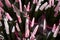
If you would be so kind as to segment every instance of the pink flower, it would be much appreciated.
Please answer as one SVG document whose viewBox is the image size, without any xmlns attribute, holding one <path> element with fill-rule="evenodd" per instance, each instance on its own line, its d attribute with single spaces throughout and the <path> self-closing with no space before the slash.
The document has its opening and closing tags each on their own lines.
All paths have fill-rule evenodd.
<svg viewBox="0 0 60 40">
<path fill-rule="evenodd" d="M 21 17 L 18 15 L 17 15 L 19 23 L 22 23 Z"/>
<path fill-rule="evenodd" d="M 56 28 L 56 24 L 54 24 L 52 30 L 52 32 L 55 32 Z"/>
<path fill-rule="evenodd" d="M 30 40 L 34 40 L 35 38 L 34 34 L 33 36 L 32 34 L 30 37 Z"/>
<path fill-rule="evenodd" d="M 29 37 L 29 18 L 26 18 L 26 22 L 25 27 L 26 25 L 25 30 L 25 37 Z"/>
<path fill-rule="evenodd" d="M 54 6 L 54 0 L 49 0 L 49 4 L 50 6 Z"/>
<path fill-rule="evenodd" d="M 1 6 L 0 8 L 1 12 L 3 12 L 4 14 L 4 10 Z"/>
<path fill-rule="evenodd" d="M 43 30 L 47 29 L 46 28 L 46 19 L 44 19 L 44 23 Z"/>
<path fill-rule="evenodd" d="M 35 26 L 34 25 L 35 18 L 33 17 L 31 24 L 31 27 Z"/>
<path fill-rule="evenodd" d="M 16 23 L 16 28 L 19 33 L 20 29 L 18 23 Z"/>
<path fill-rule="evenodd" d="M 5 3 L 8 8 L 12 7 L 11 6 L 11 4 L 9 0 L 5 0 Z"/>
<path fill-rule="evenodd" d="M 39 0 L 33 0 L 33 4 L 36 4 L 38 1 Z"/>
<path fill-rule="evenodd" d="M 4 6 L 2 2 L 0 0 L 0 7 L 3 7 Z"/>
<path fill-rule="evenodd" d="M 53 37 L 57 37 L 57 36 L 59 29 L 59 25 L 58 25 L 53 35 Z"/>
<path fill-rule="evenodd" d="M 38 29 L 39 25 L 37 25 L 32 33 L 34 35 L 35 35 Z"/>
<path fill-rule="evenodd" d="M 11 16 L 10 17 L 9 13 L 5 13 L 5 14 L 8 19 L 8 20 L 12 21 L 13 20 Z"/>
<path fill-rule="evenodd" d="M 22 12 L 22 4 L 21 0 L 19 0 L 19 4 L 20 12 Z"/>
<path fill-rule="evenodd" d="M 7 20 L 8 22 L 7 18 L 4 18 L 4 22 L 6 33 L 9 34 L 9 26 Z"/>
<path fill-rule="evenodd" d="M 28 2 L 27 9 L 27 11 L 30 11 L 30 2 Z"/>
<path fill-rule="evenodd" d="M 46 7 L 48 3 L 46 1 L 40 8 L 41 11 Z"/>
</svg>

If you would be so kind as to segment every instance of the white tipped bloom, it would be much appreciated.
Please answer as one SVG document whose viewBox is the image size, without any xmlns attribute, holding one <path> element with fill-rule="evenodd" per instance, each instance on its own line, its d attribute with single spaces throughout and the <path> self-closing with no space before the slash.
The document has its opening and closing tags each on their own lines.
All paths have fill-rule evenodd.
<svg viewBox="0 0 60 40">
<path fill-rule="evenodd" d="M 35 34 L 34 36 L 31 32 L 30 40 L 34 40 L 35 38 Z"/>
<path fill-rule="evenodd" d="M 20 29 L 18 23 L 16 23 L 16 28 L 19 33 Z"/>
<path fill-rule="evenodd" d="M 52 32 L 55 32 L 56 28 L 56 24 L 54 24 L 52 30 Z"/>
<path fill-rule="evenodd" d="M 48 3 L 46 1 L 40 8 L 41 11 L 46 7 Z"/>
<path fill-rule="evenodd" d="M 9 34 L 9 26 L 7 22 L 8 21 L 5 17 L 4 19 L 4 22 L 6 33 Z"/>
<path fill-rule="evenodd" d="M 46 28 L 46 19 L 44 19 L 44 21 L 43 30 L 47 29 Z"/>
<path fill-rule="evenodd" d="M 12 21 L 13 20 L 11 16 L 10 17 L 9 13 L 5 13 L 5 14 L 8 19 L 8 20 Z"/>
<path fill-rule="evenodd" d="M 58 25 L 53 35 L 53 37 L 57 37 L 58 31 L 59 31 L 59 27 Z"/>
<path fill-rule="evenodd" d="M 35 26 L 34 25 L 35 18 L 33 17 L 31 24 L 31 27 Z"/>
<path fill-rule="evenodd" d="M 25 30 L 25 37 L 29 37 L 29 18 L 26 18 L 26 22 L 25 27 L 26 25 Z"/>
<path fill-rule="evenodd" d="M 41 4 L 37 4 L 35 11 L 39 11 L 38 10 Z"/>
<path fill-rule="evenodd" d="M 38 1 L 39 0 L 33 0 L 33 4 L 36 4 Z"/>
<path fill-rule="evenodd" d="M 39 25 L 37 25 L 32 33 L 34 35 L 35 35 L 38 29 Z"/>
<path fill-rule="evenodd" d="M 19 0 L 19 4 L 20 12 L 22 12 L 22 4 L 21 0 Z"/>
<path fill-rule="evenodd" d="M 30 11 L 30 2 L 28 2 L 27 9 L 27 11 Z"/>
<path fill-rule="evenodd" d="M 19 23 L 22 23 L 21 17 L 18 15 L 17 16 Z"/>
<path fill-rule="evenodd" d="M 12 31 L 13 34 L 15 31 L 15 26 L 13 26 Z"/>
<path fill-rule="evenodd" d="M 49 0 L 49 4 L 50 6 L 54 6 L 54 0 Z"/>
<path fill-rule="evenodd" d="M 36 7 L 35 11 L 38 11 L 39 7 L 40 7 L 41 3 L 42 0 L 39 0 Z"/>
<path fill-rule="evenodd" d="M 48 5 L 45 7 L 45 11 L 46 10 L 52 6 Z"/>
<path fill-rule="evenodd" d="M 59 9 L 60 3 L 59 1 L 55 9 L 54 10 L 54 11 L 58 11 Z"/>
</svg>

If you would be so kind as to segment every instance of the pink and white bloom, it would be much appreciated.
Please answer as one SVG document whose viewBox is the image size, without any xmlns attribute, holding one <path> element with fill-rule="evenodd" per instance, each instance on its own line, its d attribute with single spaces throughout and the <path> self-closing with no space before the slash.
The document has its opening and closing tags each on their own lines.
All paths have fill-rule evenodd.
<svg viewBox="0 0 60 40">
<path fill-rule="evenodd" d="M 9 0 L 5 0 L 5 3 L 8 8 L 12 7 L 11 6 L 11 4 Z"/>
<path fill-rule="evenodd" d="M 59 25 L 58 25 L 53 35 L 53 37 L 57 37 L 57 36 L 59 29 Z"/>
<path fill-rule="evenodd" d="M 46 10 L 52 6 L 48 5 L 45 7 L 45 11 Z"/>
<path fill-rule="evenodd" d="M 44 19 L 43 30 L 46 30 L 46 19 Z"/>
<path fill-rule="evenodd" d="M 30 3 L 29 1 L 26 9 L 28 11 L 30 11 Z"/>
<path fill-rule="evenodd" d="M 12 31 L 13 34 L 15 31 L 15 26 L 13 26 Z"/>
<path fill-rule="evenodd" d="M 57 13 L 54 14 L 55 18 L 58 14 L 60 3 L 59 1 L 55 9 L 53 10 Z"/>
<path fill-rule="evenodd" d="M 9 26 L 7 20 L 8 22 L 7 18 L 4 18 L 4 22 L 6 33 L 9 34 Z"/>
<path fill-rule="evenodd" d="M 54 24 L 52 30 L 53 34 L 55 32 L 56 28 L 56 24 Z"/>
<path fill-rule="evenodd" d="M 46 1 L 40 8 L 41 12 L 48 4 Z"/>
<path fill-rule="evenodd" d="M 26 25 L 25 30 L 25 37 L 29 37 L 29 18 L 26 18 L 26 20 L 25 27 Z"/>
<path fill-rule="evenodd" d="M 33 4 L 36 4 L 38 1 L 39 0 L 33 0 Z"/>
<path fill-rule="evenodd" d="M 35 18 L 33 17 L 31 24 L 31 27 L 35 26 L 34 25 Z"/>
<path fill-rule="evenodd" d="M 21 17 L 18 15 L 17 15 L 19 23 L 22 23 Z"/>
<path fill-rule="evenodd" d="M 22 12 L 22 4 L 21 0 L 19 0 L 19 4 L 20 12 Z"/>
<path fill-rule="evenodd" d="M 38 10 L 41 4 L 42 0 L 39 0 L 37 3 L 37 5 L 35 11 L 39 11 Z"/>
<path fill-rule="evenodd" d="M 31 34 L 30 39 L 30 40 L 34 40 L 35 38 L 35 36 Z"/>
<path fill-rule="evenodd" d="M 10 17 L 9 13 L 5 13 L 5 14 L 8 19 L 8 20 L 12 21 L 13 20 L 11 16 Z"/>
<path fill-rule="evenodd" d="M 18 23 L 16 23 L 16 28 L 19 33 L 20 29 Z"/>
<path fill-rule="evenodd" d="M 38 29 L 39 25 L 37 25 L 32 33 L 34 35 L 35 35 Z"/>
<path fill-rule="evenodd" d="M 49 4 L 50 6 L 54 6 L 54 0 L 49 0 Z"/>
<path fill-rule="evenodd" d="M 0 8 L 1 12 L 3 12 L 4 14 L 4 10 L 1 6 Z"/>
</svg>

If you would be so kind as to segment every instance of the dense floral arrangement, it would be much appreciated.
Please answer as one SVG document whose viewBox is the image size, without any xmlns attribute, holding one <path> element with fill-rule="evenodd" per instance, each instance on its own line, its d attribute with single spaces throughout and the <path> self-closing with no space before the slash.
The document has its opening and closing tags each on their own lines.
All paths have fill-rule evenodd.
<svg viewBox="0 0 60 40">
<path fill-rule="evenodd" d="M 60 35 L 60 30 L 59 32 L 60 28 L 60 0 L 0 0 L 0 40 L 56 40 L 57 35 Z"/>
</svg>

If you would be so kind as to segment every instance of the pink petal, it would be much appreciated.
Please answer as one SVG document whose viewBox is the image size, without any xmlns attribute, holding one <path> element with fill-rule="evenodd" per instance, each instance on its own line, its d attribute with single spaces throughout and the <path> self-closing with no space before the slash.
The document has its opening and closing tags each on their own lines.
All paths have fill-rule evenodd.
<svg viewBox="0 0 60 40">
<path fill-rule="evenodd" d="M 20 29 L 18 23 L 16 23 L 16 28 L 19 33 Z"/>
<path fill-rule="evenodd" d="M 55 32 L 56 28 L 56 24 L 54 24 L 52 30 L 52 32 Z"/>
<path fill-rule="evenodd" d="M 22 12 L 22 4 L 21 0 L 19 0 L 19 4 L 20 12 Z"/>
<path fill-rule="evenodd" d="M 46 30 L 46 19 L 44 19 L 44 23 L 43 30 Z"/>
<path fill-rule="evenodd" d="M 26 25 L 25 30 L 25 37 L 29 37 L 29 18 L 26 18 L 26 22 L 25 27 Z"/>
<path fill-rule="evenodd" d="M 30 11 L 30 1 L 27 6 L 27 11 Z"/>
<path fill-rule="evenodd" d="M 34 30 L 32 34 L 35 35 L 38 29 L 39 25 L 37 25 Z"/>
<path fill-rule="evenodd" d="M 22 23 L 21 17 L 16 13 L 19 23 Z"/>
<path fill-rule="evenodd" d="M 0 7 L 1 12 L 5 13 L 4 12 L 4 9 Z"/>
<path fill-rule="evenodd" d="M 49 0 L 49 4 L 50 6 L 54 6 L 54 0 Z"/>
<path fill-rule="evenodd" d="M 48 3 L 46 1 L 40 8 L 41 11 L 46 7 Z"/>
<path fill-rule="evenodd" d="M 10 17 L 9 13 L 5 13 L 6 17 L 11 21 L 13 20 L 11 16 Z"/>
<path fill-rule="evenodd" d="M 31 27 L 35 26 L 34 25 L 35 18 L 33 17 L 31 24 Z"/>
<path fill-rule="evenodd" d="M 53 35 L 53 37 L 57 37 L 58 31 L 59 31 L 59 27 L 58 25 Z"/>
<path fill-rule="evenodd" d="M 0 0 L 0 7 L 3 7 L 4 6 L 2 2 Z"/>
<path fill-rule="evenodd" d="M 11 6 L 11 4 L 9 0 L 5 0 L 5 3 L 8 8 L 12 7 Z"/>
</svg>

